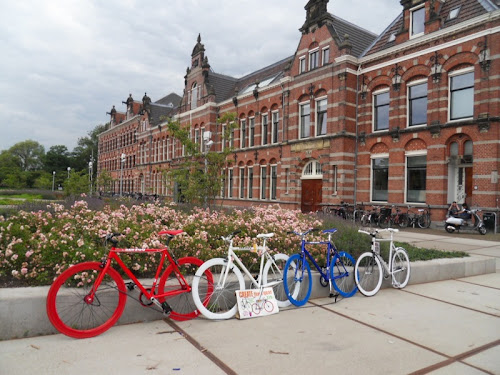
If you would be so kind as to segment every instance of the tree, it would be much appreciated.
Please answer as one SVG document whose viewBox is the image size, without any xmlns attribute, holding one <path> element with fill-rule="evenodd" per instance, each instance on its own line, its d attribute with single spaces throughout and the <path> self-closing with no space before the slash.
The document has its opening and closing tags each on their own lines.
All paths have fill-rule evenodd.
<svg viewBox="0 0 500 375">
<path fill-rule="evenodd" d="M 99 190 L 105 192 L 110 191 L 111 189 L 111 184 L 113 180 L 110 173 L 107 170 L 103 169 L 105 170 L 101 170 L 97 178 L 97 185 Z"/>
<path fill-rule="evenodd" d="M 45 154 L 45 150 L 43 146 L 37 142 L 32 140 L 25 140 L 27 141 L 20 142 L 11 147 L 8 151 L 13 155 L 19 166 L 23 171 L 36 170 L 40 170 L 43 164 L 43 159 Z"/>
<path fill-rule="evenodd" d="M 7 150 L 3 150 L 0 154 L 0 187 L 11 187 L 10 184 L 16 181 L 16 176 L 20 175 L 22 171 L 19 165 L 18 161 L 15 157 L 11 152 Z"/>
<path fill-rule="evenodd" d="M 78 195 L 83 193 L 87 193 L 89 190 L 89 176 L 83 171 L 75 171 L 70 173 L 70 177 L 64 182 L 64 187 L 65 195 Z"/>
<path fill-rule="evenodd" d="M 232 151 L 232 147 L 226 147 L 220 152 L 210 151 L 203 153 L 201 151 L 201 146 L 195 142 L 190 138 L 190 127 L 181 128 L 179 121 L 169 121 L 167 127 L 173 136 L 180 141 L 184 147 L 186 157 L 177 165 L 172 167 L 168 173 L 169 178 L 177 185 L 178 200 L 182 200 L 186 202 L 211 205 L 220 192 L 224 181 L 224 176 L 223 171 L 227 164 L 227 157 Z M 236 117 L 236 113 L 227 113 L 216 121 L 219 124 L 228 124 L 225 129 L 222 141 L 226 142 L 229 138 L 233 128 L 236 126 L 235 121 Z"/>
<path fill-rule="evenodd" d="M 98 138 L 101 133 L 106 130 L 106 125 L 97 125 L 94 129 L 88 132 L 88 136 L 84 137 L 80 137 L 76 146 L 71 154 L 71 166 L 73 170 L 80 171 L 86 171 L 88 167 L 88 163 L 90 162 L 92 157 L 94 157 L 92 161 L 94 164 L 97 159 L 98 151 Z"/>
<path fill-rule="evenodd" d="M 44 164 L 43 169 L 47 172 L 51 173 L 54 171 L 66 171 L 68 166 L 70 166 L 70 154 L 66 146 L 62 145 L 57 145 L 55 146 L 51 146 L 45 155 L 44 160 L 43 158 Z"/>
</svg>

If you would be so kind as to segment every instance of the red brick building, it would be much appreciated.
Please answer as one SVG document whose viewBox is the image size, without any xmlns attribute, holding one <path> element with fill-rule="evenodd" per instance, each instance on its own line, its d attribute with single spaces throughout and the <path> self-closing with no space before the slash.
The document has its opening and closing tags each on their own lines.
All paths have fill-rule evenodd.
<svg viewBox="0 0 500 375">
<path fill-rule="evenodd" d="M 236 78 L 212 72 L 200 35 L 193 50 L 185 78 L 185 90 L 179 102 L 172 100 L 167 115 L 174 116 L 185 126 L 190 126 L 193 139 L 203 147 L 203 132 L 211 131 L 212 151 L 221 151 L 223 126 L 216 123 L 223 113 L 236 112 L 239 121 L 230 141 L 234 149 L 223 172 L 226 180 L 221 196 L 226 206 L 248 206 L 278 203 L 282 206 L 309 211 L 344 202 L 374 205 L 431 206 L 433 220 L 443 220 L 448 204 L 454 200 L 498 212 L 500 193 L 498 175 L 500 164 L 499 102 L 500 74 L 500 11 L 497 3 L 490 0 L 400 0 L 401 14 L 378 36 L 327 12 L 327 0 L 310 0 L 305 7 L 305 22 L 300 29 L 299 42 L 295 54 L 241 78 Z M 123 172 L 124 190 L 163 195 L 175 199 L 175 188 L 166 183 L 162 171 L 170 169 L 183 154 L 180 144 L 168 134 L 158 113 L 165 103 L 152 103 L 146 95 L 141 103 L 127 99 L 127 114 L 111 112 L 111 126 L 100 138 L 99 168 L 109 170 L 117 181 L 121 172 L 120 154 L 127 155 Z"/>
</svg>

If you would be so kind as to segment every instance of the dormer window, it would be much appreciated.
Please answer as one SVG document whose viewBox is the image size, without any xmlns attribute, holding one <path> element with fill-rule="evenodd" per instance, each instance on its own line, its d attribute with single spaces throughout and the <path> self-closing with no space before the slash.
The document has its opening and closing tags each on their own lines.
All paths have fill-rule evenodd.
<svg viewBox="0 0 500 375">
<path fill-rule="evenodd" d="M 452 9 L 449 14 L 447 20 L 452 20 L 457 18 L 460 11 L 461 7 L 457 7 L 457 8 Z"/>
<path fill-rule="evenodd" d="M 198 88 L 196 83 L 197 82 L 193 83 L 191 91 L 191 109 L 193 109 L 197 108 L 198 92 Z"/>
<path fill-rule="evenodd" d="M 422 6 L 421 7 L 410 10 L 410 36 L 411 38 L 419 36 L 423 34 L 424 34 L 425 14 L 425 8 L 426 7 Z"/>
<path fill-rule="evenodd" d="M 391 43 L 391 42 L 395 41 L 396 37 L 396 33 L 391 33 L 388 39 L 387 43 Z"/>
</svg>

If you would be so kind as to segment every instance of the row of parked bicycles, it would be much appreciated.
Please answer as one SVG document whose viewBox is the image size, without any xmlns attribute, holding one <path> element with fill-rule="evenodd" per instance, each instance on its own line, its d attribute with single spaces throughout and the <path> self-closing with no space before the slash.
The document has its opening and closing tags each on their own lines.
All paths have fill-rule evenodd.
<svg viewBox="0 0 500 375">
<path fill-rule="evenodd" d="M 363 205 L 354 206 L 346 203 L 343 203 L 337 206 L 324 206 L 323 213 L 327 215 L 332 215 L 346 220 L 350 220 L 361 223 L 364 226 L 377 226 L 381 228 L 390 228 L 399 227 L 404 228 L 408 227 L 429 228 L 431 224 L 430 206 L 423 208 L 416 208 L 408 205 L 405 212 L 399 207 L 393 205 L 389 207 L 372 206 L 371 209 L 365 209 Z"/>
<path fill-rule="evenodd" d="M 243 247 L 233 246 L 238 230 L 222 238 L 227 245 L 227 254 L 223 257 L 203 261 L 195 257 L 177 258 L 168 245 L 175 236 L 182 234 L 183 230 L 166 230 L 158 233 L 166 239 L 166 246 L 160 249 L 117 248 L 121 233 L 109 233 L 105 239 L 111 246 L 108 255 L 99 262 L 84 262 L 69 267 L 56 278 L 48 293 L 46 305 L 48 318 L 59 332 L 74 338 L 86 338 L 99 335 L 114 325 L 122 315 L 128 297 L 135 299 L 143 306 L 155 309 L 175 320 L 183 321 L 202 315 L 209 319 L 227 319 L 235 316 L 238 308 L 236 294 L 237 290 L 272 288 L 279 308 L 291 305 L 302 306 L 310 299 L 314 275 L 311 271 L 311 263 L 318 272 L 320 285 L 329 287 L 330 297 L 352 297 L 358 290 L 364 295 L 373 296 L 380 290 L 383 279 L 390 279 L 394 288 L 404 288 L 410 279 L 410 261 L 405 249 L 394 245 L 393 236 L 397 229 L 384 229 L 358 230 L 371 238 L 371 249 L 363 254 L 356 260 L 347 252 L 338 250 L 333 241 L 337 229 L 320 230 L 312 229 L 302 232 L 291 231 L 286 234 L 300 237 L 300 251 L 290 256 L 282 253 L 271 254 L 266 242 L 273 237 L 273 233 L 258 234 L 252 246 Z M 138 279 L 120 257 L 122 253 L 159 254 L 160 258 L 153 281 Z M 260 259 L 258 275 L 251 273 L 237 253 L 242 251 L 255 252 Z M 321 264 L 311 253 L 310 246 L 326 246 L 326 264 Z M 389 254 L 387 262 L 381 257 L 380 242 L 389 242 Z M 317 233 L 314 241 L 308 241 L 308 235 Z M 388 232 L 388 238 L 377 236 L 382 232 Z M 118 273 L 116 266 L 124 272 Z M 265 303 L 257 306 L 265 308 Z"/>
</svg>

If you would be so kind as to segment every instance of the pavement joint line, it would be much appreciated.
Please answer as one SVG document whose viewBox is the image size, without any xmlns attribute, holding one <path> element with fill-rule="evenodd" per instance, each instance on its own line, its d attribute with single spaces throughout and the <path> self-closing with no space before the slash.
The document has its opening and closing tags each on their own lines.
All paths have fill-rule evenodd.
<svg viewBox="0 0 500 375">
<path fill-rule="evenodd" d="M 416 371 L 408 375 L 420 375 L 429 373 L 431 371 L 447 366 L 455 362 L 459 362 L 463 364 L 474 368 L 487 374 L 496 375 L 488 371 L 462 361 L 463 359 L 487 350 L 499 345 L 500 345 L 500 340 L 497 340 L 466 352 L 457 355 L 452 357 L 446 354 L 426 346 L 410 340 L 375 326 L 369 324 L 336 311 L 327 308 L 324 306 L 333 305 L 333 303 L 322 305 L 309 301 L 309 303 L 324 310 L 338 315 L 368 327 L 406 342 L 447 358 L 447 359 L 425 368 Z M 416 293 L 408 292 L 417 295 Z"/>
<path fill-rule="evenodd" d="M 491 372 L 462 361 L 469 357 L 490 349 L 499 345 L 500 345 L 500 339 L 462 353 L 452 357 L 450 357 L 446 360 L 416 371 L 408 375 L 417 375 L 426 374 L 432 371 L 451 365 L 452 363 L 459 362 L 465 365 L 473 367 L 487 374 L 495 375 Z"/>
<path fill-rule="evenodd" d="M 500 290 L 500 288 L 498 287 L 490 286 L 482 284 L 480 284 L 472 282 L 466 280 L 458 279 L 451 279 L 453 280 L 469 284 L 478 286 L 492 289 L 496 290 Z"/>
<path fill-rule="evenodd" d="M 354 318 L 347 315 L 334 310 L 329 309 L 325 307 L 327 305 L 320 305 L 316 303 L 310 301 L 310 303 L 329 312 L 333 313 L 340 316 L 370 328 L 388 335 L 421 348 L 428 351 L 446 358 L 448 359 L 452 357 L 444 353 L 438 351 L 434 349 L 418 343 L 388 331 L 375 326 Z"/>
<path fill-rule="evenodd" d="M 403 292 L 411 294 L 436 301 L 451 305 L 457 307 L 461 308 L 475 312 L 487 315 L 494 317 L 499 318 L 499 315 L 492 313 L 487 312 L 472 308 L 454 303 L 440 299 L 414 292 L 406 290 L 402 290 Z M 454 280 L 456 279 L 452 279 L 450 280 Z"/>
<path fill-rule="evenodd" d="M 174 322 L 168 318 L 164 318 L 163 321 L 169 325 L 175 330 L 181 334 L 187 341 L 201 353 L 204 355 L 228 375 L 236 375 L 238 374 L 219 358 L 214 354 L 204 347 L 196 340 L 184 330 Z"/>
</svg>

